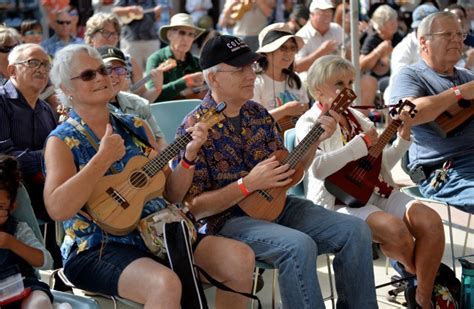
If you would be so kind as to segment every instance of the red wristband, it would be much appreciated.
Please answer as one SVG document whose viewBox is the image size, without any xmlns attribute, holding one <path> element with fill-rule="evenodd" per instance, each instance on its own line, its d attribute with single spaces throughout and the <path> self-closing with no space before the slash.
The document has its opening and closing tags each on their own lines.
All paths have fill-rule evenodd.
<svg viewBox="0 0 474 309">
<path fill-rule="evenodd" d="M 463 97 L 458 87 L 456 86 L 454 86 L 450 89 L 453 89 L 454 93 L 456 97 L 457 101 L 459 101 L 463 99 Z"/>
<path fill-rule="evenodd" d="M 239 178 L 241 179 L 238 179 L 237 183 L 239 187 L 240 190 L 245 197 L 246 197 L 251 194 L 247 189 L 244 184 L 243 182 L 243 178 Z"/>
<path fill-rule="evenodd" d="M 363 134 L 361 135 L 368 149 L 369 148 L 371 147 L 371 141 L 369 137 L 367 136 L 369 135 Z"/>
<path fill-rule="evenodd" d="M 183 157 L 180 162 L 181 166 L 185 169 L 191 169 L 189 168 L 194 167 L 194 164 L 190 164 L 190 162 Z"/>
</svg>

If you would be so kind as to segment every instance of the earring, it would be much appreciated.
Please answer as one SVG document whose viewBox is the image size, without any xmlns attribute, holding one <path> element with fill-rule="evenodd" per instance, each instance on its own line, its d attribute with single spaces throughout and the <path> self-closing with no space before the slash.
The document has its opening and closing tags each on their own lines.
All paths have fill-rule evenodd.
<svg viewBox="0 0 474 309">
<path fill-rule="evenodd" d="M 68 95 L 68 99 L 71 103 L 73 98 L 73 97 L 71 94 L 69 97 Z"/>
</svg>

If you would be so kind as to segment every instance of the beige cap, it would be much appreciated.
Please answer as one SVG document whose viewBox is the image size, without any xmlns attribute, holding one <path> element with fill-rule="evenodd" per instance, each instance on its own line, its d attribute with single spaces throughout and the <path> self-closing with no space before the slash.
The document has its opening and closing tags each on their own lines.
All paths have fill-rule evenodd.
<svg viewBox="0 0 474 309">
<path fill-rule="evenodd" d="M 304 40 L 299 36 L 293 35 L 289 27 L 284 23 L 276 23 L 268 26 L 263 29 L 260 33 L 258 38 L 259 40 L 259 49 L 256 51 L 259 53 L 268 53 L 276 51 L 279 48 L 287 41 L 292 38 L 294 38 L 296 42 L 299 51 L 304 45 Z"/>
</svg>

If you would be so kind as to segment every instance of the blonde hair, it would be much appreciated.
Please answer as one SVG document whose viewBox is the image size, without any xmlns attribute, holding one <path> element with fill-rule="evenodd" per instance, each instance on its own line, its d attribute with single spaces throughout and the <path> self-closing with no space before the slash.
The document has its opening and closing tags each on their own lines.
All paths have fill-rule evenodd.
<svg viewBox="0 0 474 309">
<path fill-rule="evenodd" d="M 384 4 L 384 5 L 379 6 L 374 12 L 371 18 L 371 21 L 373 26 L 376 31 L 380 30 L 383 25 L 387 22 L 393 19 L 398 19 L 398 15 L 396 11 L 391 7 L 388 5 Z"/>
<path fill-rule="evenodd" d="M 92 36 L 99 31 L 103 29 L 106 23 L 111 23 L 114 27 L 116 31 L 120 33 L 121 27 L 118 17 L 114 14 L 110 13 L 96 13 L 87 20 L 85 33 L 84 37 L 86 44 L 91 44 Z"/>
<path fill-rule="evenodd" d="M 338 76 L 349 74 L 355 75 L 356 71 L 352 63 L 345 59 L 339 56 L 335 55 L 327 55 L 319 58 L 312 64 L 308 71 L 307 78 L 307 83 L 308 89 L 313 98 L 317 99 L 316 91 L 315 90 L 326 83 L 333 77 Z"/>
<path fill-rule="evenodd" d="M 12 41 L 16 41 L 18 45 L 19 44 L 21 43 L 21 37 L 17 30 L 13 28 L 2 26 L 0 26 L 0 45 L 12 44 Z"/>
</svg>

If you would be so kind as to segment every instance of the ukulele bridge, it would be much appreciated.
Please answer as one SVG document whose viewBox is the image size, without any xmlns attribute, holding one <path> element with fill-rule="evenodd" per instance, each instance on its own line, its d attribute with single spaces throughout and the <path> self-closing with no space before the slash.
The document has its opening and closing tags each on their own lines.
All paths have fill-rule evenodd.
<svg viewBox="0 0 474 309">
<path fill-rule="evenodd" d="M 124 209 L 128 208 L 130 205 L 126 199 L 117 191 L 114 188 L 110 187 L 106 190 L 106 193 Z"/>
</svg>

